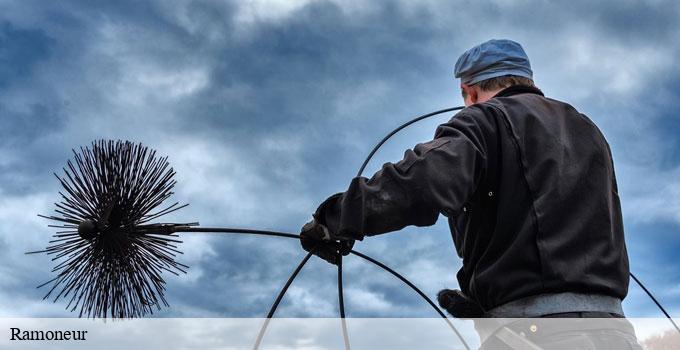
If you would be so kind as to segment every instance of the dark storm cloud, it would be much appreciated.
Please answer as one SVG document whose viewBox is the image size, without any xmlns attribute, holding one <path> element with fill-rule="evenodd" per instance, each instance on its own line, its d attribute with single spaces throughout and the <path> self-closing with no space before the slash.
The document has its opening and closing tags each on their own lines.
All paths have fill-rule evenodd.
<svg viewBox="0 0 680 350">
<path fill-rule="evenodd" d="M 11 23 L 5 22 L 0 22 L 0 88 L 12 81 L 29 79 L 34 65 L 38 62 L 45 59 L 49 56 L 51 49 L 54 44 L 54 40 L 41 30 L 23 30 L 15 28 Z"/>
<path fill-rule="evenodd" d="M 55 154 L 46 154 L 42 151 L 45 145 L 40 139 L 46 136 L 59 131 L 65 123 L 58 107 L 37 103 L 27 106 L 28 110 L 24 112 L 10 111 L 0 104 L 0 149 L 10 154 L 0 165 L 0 190 L 6 194 L 27 193 L 35 191 L 43 181 L 39 179 L 51 168 L 45 167 L 59 165 L 54 158 Z"/>
<path fill-rule="evenodd" d="M 26 106 L 28 110 L 23 112 L 10 111 L 0 104 L 0 115 L 4 115 L 0 122 L 0 130 L 2 130 L 2 136 L 1 143 L 7 145 L 13 145 L 44 136 L 46 134 L 56 131 L 64 124 L 63 118 L 60 114 L 59 106 L 51 106 L 38 103 Z"/>
<path fill-rule="evenodd" d="M 3 20 L 0 24 L 0 149 L 5 149 L 12 153 L 0 164 L 0 187 L 7 192 L 21 191 L 30 185 L 30 181 L 24 181 L 29 174 L 20 173 L 18 169 L 34 163 L 36 154 L 30 152 L 36 150 L 32 147 L 35 140 L 60 129 L 63 124 L 63 117 L 60 113 L 60 106 L 56 106 L 47 101 L 35 100 L 22 106 L 21 110 L 14 109 L 7 105 L 11 97 L 3 93 L 3 89 L 7 89 L 12 85 L 22 85 L 29 84 L 34 75 L 35 68 L 49 59 L 56 43 L 43 29 L 21 29 Z"/>
</svg>

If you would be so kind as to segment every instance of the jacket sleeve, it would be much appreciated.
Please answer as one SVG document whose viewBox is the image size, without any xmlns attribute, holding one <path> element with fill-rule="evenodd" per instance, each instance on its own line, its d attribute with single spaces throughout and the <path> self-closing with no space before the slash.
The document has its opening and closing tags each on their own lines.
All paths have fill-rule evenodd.
<svg viewBox="0 0 680 350">
<path fill-rule="evenodd" d="M 414 149 L 406 151 L 403 159 L 396 163 L 387 163 L 369 179 L 362 177 L 354 178 L 346 192 L 330 196 L 317 210 L 315 217 L 329 228 L 332 232 L 341 237 L 361 240 L 366 235 L 370 236 L 402 229 L 408 225 L 423 226 L 434 225 L 440 213 L 454 215 L 474 192 L 486 169 L 485 128 L 481 126 L 479 118 L 486 118 L 481 111 L 468 108 L 460 112 L 447 123 L 439 126 L 432 141 L 416 145 Z"/>
</svg>

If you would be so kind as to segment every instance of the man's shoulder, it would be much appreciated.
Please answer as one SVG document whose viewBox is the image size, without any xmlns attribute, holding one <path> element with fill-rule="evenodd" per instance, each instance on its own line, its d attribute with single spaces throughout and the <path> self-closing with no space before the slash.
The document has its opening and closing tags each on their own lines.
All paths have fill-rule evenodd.
<svg viewBox="0 0 680 350">
<path fill-rule="evenodd" d="M 580 121 L 584 121 L 590 124 L 594 124 L 592 120 L 570 103 L 558 99 L 537 94 L 516 94 L 518 95 L 496 97 L 484 103 L 502 111 L 510 117 L 524 117 L 528 116 L 541 117 L 547 117 L 552 116 L 556 117 L 573 118 Z"/>
<path fill-rule="evenodd" d="M 497 117 L 502 111 L 501 105 L 492 99 L 485 102 L 473 104 L 459 111 L 451 120 L 457 119 L 470 120 L 477 122 L 481 122 L 484 123 Z"/>
<path fill-rule="evenodd" d="M 480 104 L 476 104 L 467 107 L 461 110 L 457 113 L 447 122 L 439 126 L 435 136 L 443 136 L 448 134 L 461 132 L 470 136 L 474 135 L 478 138 L 485 138 L 494 137 L 497 132 L 498 118 L 500 115 L 500 111 L 494 111 L 490 109 L 491 107 Z"/>
<path fill-rule="evenodd" d="M 495 98 L 486 102 L 503 111 L 506 121 L 511 125 L 515 131 L 519 131 L 523 130 L 533 135 L 540 134 L 541 131 L 567 129 L 581 130 L 581 137 L 592 137 L 604 139 L 604 135 L 595 122 L 585 114 L 569 103 L 558 99 L 535 94 L 522 94 L 512 96 Z"/>
</svg>

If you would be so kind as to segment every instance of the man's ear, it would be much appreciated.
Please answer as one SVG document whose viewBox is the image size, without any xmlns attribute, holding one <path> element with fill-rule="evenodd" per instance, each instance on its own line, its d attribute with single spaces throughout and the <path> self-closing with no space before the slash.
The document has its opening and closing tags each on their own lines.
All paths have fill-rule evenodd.
<svg viewBox="0 0 680 350">
<path fill-rule="evenodd" d="M 469 85 L 462 83 L 461 84 L 461 89 L 466 93 L 464 94 L 468 97 L 464 101 L 466 105 L 467 106 L 477 103 L 479 98 L 478 91 L 473 87 Z"/>
</svg>

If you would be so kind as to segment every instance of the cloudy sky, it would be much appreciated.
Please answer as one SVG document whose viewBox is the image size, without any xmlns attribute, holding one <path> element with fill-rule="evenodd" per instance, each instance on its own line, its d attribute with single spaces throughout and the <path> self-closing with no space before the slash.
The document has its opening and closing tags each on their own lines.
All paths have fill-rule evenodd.
<svg viewBox="0 0 680 350">
<path fill-rule="evenodd" d="M 421 113 L 463 104 L 452 71 L 456 59 L 465 49 L 492 38 L 510 38 L 522 43 L 531 59 L 536 81 L 547 96 L 568 101 L 595 120 L 609 140 L 616 163 L 632 271 L 652 289 L 672 314 L 680 317 L 680 266 L 675 258 L 680 245 L 680 73 L 676 60 L 680 55 L 680 8 L 675 1 L 571 1 L 558 5 L 545 1 L 336 1 L 294 0 L 210 1 L 0 1 L 0 221 L 0 316 L 69 316 L 64 304 L 40 300 L 46 291 L 34 288 L 49 278 L 53 261 L 23 252 L 43 248 L 53 232 L 36 214 L 50 214 L 60 187 L 54 176 L 71 156 L 71 149 L 98 139 L 122 139 L 141 142 L 167 156 L 178 173 L 175 199 L 192 205 L 167 219 L 174 221 L 198 221 L 207 226 L 231 226 L 296 232 L 325 197 L 345 189 L 373 144 L 395 126 Z M 164 317 L 263 317 L 289 274 L 304 255 L 297 241 L 278 238 L 185 234 L 181 261 L 191 266 L 188 275 L 167 278 L 170 307 L 157 314 Z M 444 218 L 436 225 L 370 238 L 354 246 L 401 272 L 433 297 L 439 289 L 456 287 L 455 272 L 460 268 Z M 354 257 L 346 259 L 346 300 L 348 317 L 436 317 L 426 303 L 388 274 Z M 276 315 L 291 317 L 332 317 L 337 315 L 335 269 L 315 257 L 291 288 Z M 432 137 L 435 126 L 452 116 L 448 114 L 413 127 L 389 142 L 367 169 L 374 173 L 383 162 L 400 160 L 404 150 Z M 638 286 L 633 284 L 623 306 L 629 316 L 660 316 Z"/>
</svg>

